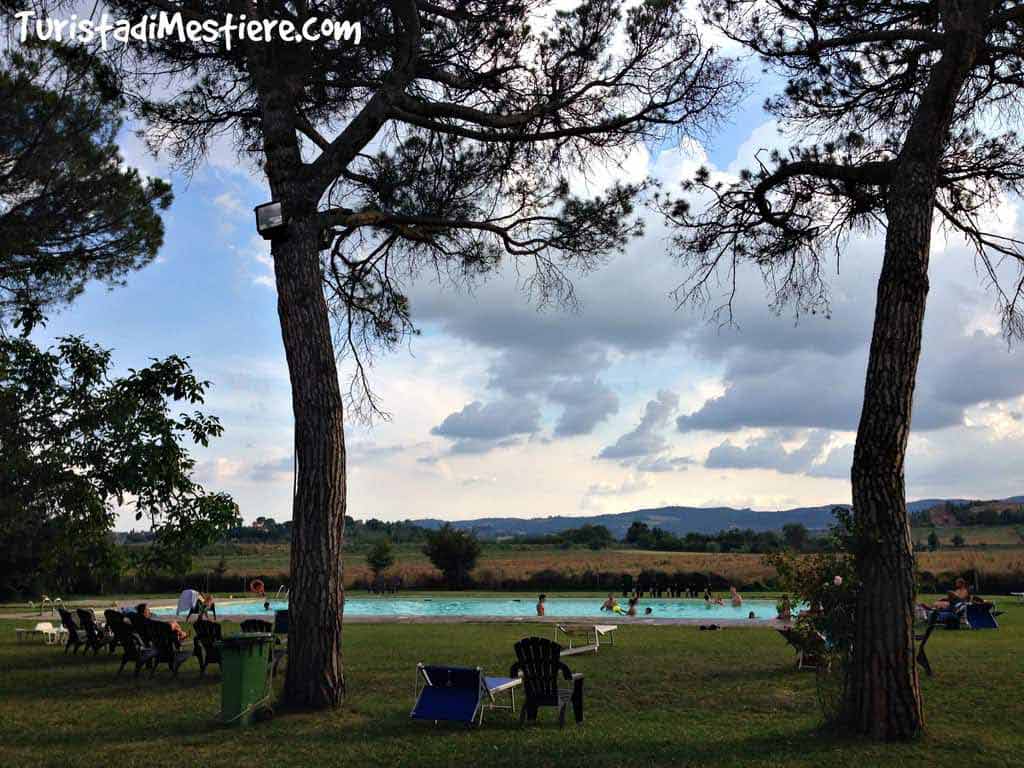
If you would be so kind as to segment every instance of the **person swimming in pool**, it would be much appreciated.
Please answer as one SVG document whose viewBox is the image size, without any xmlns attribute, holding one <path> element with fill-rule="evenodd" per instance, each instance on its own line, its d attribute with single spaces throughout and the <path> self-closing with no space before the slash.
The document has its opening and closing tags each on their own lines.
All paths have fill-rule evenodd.
<svg viewBox="0 0 1024 768">
<path fill-rule="evenodd" d="M 537 616 L 545 617 L 545 608 L 546 594 L 540 594 L 537 602 L 536 609 Z"/>
<path fill-rule="evenodd" d="M 653 613 L 653 609 L 651 607 L 647 607 L 645 610 L 645 615 L 650 615 Z"/>
<path fill-rule="evenodd" d="M 605 611 L 614 612 L 618 604 L 615 597 L 613 593 L 609 593 L 607 598 L 602 605 L 600 609 L 601 611 Z"/>
</svg>

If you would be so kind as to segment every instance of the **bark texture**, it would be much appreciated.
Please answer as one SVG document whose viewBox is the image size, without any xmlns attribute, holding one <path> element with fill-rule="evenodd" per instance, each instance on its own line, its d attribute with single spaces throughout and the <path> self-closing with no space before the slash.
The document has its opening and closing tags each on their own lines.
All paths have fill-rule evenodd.
<svg viewBox="0 0 1024 768">
<path fill-rule="evenodd" d="M 904 466 L 928 290 L 929 250 L 938 175 L 957 100 L 984 36 L 983 20 L 989 15 L 974 2 L 952 0 L 941 5 L 944 26 L 954 32 L 936 64 L 905 141 L 887 200 L 887 230 L 862 409 L 852 468 L 853 501 L 858 535 L 857 567 L 863 584 L 846 687 L 845 718 L 855 731 L 883 739 L 909 739 L 922 733 L 925 722 L 914 655 L 913 625 L 914 585 L 913 553 L 905 499 Z"/>
</svg>

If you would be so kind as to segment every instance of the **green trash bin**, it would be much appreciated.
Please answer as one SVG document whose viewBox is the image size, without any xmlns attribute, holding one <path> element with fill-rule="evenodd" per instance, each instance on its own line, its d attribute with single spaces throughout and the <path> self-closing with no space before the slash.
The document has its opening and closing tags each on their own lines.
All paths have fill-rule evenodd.
<svg viewBox="0 0 1024 768">
<path fill-rule="evenodd" d="M 225 725 L 249 725 L 256 715 L 271 712 L 270 699 L 269 667 L 273 644 L 273 635 L 269 633 L 242 633 L 225 638 L 217 644 L 221 652 L 222 690 L 221 720 Z"/>
</svg>

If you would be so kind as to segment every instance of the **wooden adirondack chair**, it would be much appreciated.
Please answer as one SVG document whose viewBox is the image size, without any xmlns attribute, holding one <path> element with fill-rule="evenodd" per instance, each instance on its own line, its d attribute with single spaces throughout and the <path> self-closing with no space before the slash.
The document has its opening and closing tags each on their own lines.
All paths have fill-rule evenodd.
<svg viewBox="0 0 1024 768">
<path fill-rule="evenodd" d="M 560 658 L 563 648 L 557 643 L 546 638 L 528 637 L 515 644 L 515 652 L 518 660 L 510 669 L 509 677 L 522 676 L 525 701 L 521 711 L 520 722 L 536 721 L 538 709 L 543 706 L 553 706 L 558 708 L 559 726 L 564 727 L 566 709 L 571 702 L 576 723 L 583 723 L 583 674 L 574 674 Z M 559 674 L 566 681 L 572 681 L 572 688 L 560 687 Z"/>
</svg>

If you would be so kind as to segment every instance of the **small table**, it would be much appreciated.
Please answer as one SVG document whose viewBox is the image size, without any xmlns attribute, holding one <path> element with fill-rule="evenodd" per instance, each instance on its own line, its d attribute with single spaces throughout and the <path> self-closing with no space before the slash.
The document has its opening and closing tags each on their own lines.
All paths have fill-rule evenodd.
<svg viewBox="0 0 1024 768">
<path fill-rule="evenodd" d="M 485 677 L 484 681 L 487 689 L 489 701 L 485 703 L 486 708 L 491 709 L 507 709 L 515 713 L 515 689 L 522 686 L 522 677 L 511 678 L 505 677 Z M 498 703 L 497 694 L 508 692 L 510 696 L 510 702 L 506 704 Z"/>
</svg>

